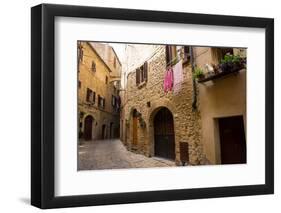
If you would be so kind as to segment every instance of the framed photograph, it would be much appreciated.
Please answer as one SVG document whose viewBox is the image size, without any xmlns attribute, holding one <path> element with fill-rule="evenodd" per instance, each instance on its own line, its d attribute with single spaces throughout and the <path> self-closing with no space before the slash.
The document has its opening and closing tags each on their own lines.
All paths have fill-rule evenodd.
<svg viewBox="0 0 281 213">
<path fill-rule="evenodd" d="M 270 194 L 274 191 L 274 20 L 269 18 L 244 17 L 186 13 L 77 6 L 43 4 L 31 8 L 31 38 L 32 44 L 31 83 L 32 106 L 31 173 L 31 204 L 40 208 L 54 208 L 191 199 Z"/>
</svg>

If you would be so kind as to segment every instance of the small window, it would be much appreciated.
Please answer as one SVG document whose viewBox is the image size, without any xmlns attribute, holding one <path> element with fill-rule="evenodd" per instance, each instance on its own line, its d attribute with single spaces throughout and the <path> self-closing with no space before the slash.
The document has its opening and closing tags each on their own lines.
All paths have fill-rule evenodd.
<svg viewBox="0 0 281 213">
<path fill-rule="evenodd" d="M 140 83 L 140 70 L 138 67 L 136 70 L 136 84 L 139 85 Z"/>
<path fill-rule="evenodd" d="M 81 86 L 81 81 L 78 81 L 78 87 L 80 90 Z"/>
<path fill-rule="evenodd" d="M 86 100 L 88 102 L 92 101 L 91 100 L 92 94 L 92 90 L 88 88 L 87 87 Z"/>
<path fill-rule="evenodd" d="M 114 56 L 114 68 L 116 68 L 116 58 Z"/>
<path fill-rule="evenodd" d="M 86 101 L 91 103 L 95 103 L 95 99 L 96 93 L 91 90 L 92 89 L 87 88 Z"/>
<path fill-rule="evenodd" d="M 184 51 L 184 56 L 183 63 L 189 63 L 190 61 L 190 47 L 189 46 L 185 46 L 183 47 Z"/>
<path fill-rule="evenodd" d="M 102 106 L 101 105 L 101 97 L 102 96 L 98 95 L 98 107 Z"/>
<path fill-rule="evenodd" d="M 91 69 L 93 72 L 96 72 L 96 64 L 93 60 L 92 62 Z"/>
<path fill-rule="evenodd" d="M 92 102 L 95 103 L 96 93 L 94 92 L 93 91 Z"/>
<path fill-rule="evenodd" d="M 105 81 L 106 84 L 108 84 L 108 76 L 106 76 Z"/>
<path fill-rule="evenodd" d="M 98 107 L 99 107 L 103 109 L 105 108 L 105 98 L 102 98 L 99 94 L 98 96 Z"/>
<path fill-rule="evenodd" d="M 103 99 L 102 103 L 103 101 L 102 108 L 105 109 L 105 98 L 103 98 Z"/>
<path fill-rule="evenodd" d="M 166 65 L 167 67 L 172 65 L 176 62 L 177 54 L 176 46 L 170 45 L 166 45 Z"/>
<path fill-rule="evenodd" d="M 138 85 L 143 82 L 146 82 L 148 79 L 148 65 L 147 60 L 142 66 L 136 69 L 136 84 Z"/>
<path fill-rule="evenodd" d="M 147 81 L 148 79 L 148 62 L 146 61 L 143 66 L 143 81 Z"/>
</svg>

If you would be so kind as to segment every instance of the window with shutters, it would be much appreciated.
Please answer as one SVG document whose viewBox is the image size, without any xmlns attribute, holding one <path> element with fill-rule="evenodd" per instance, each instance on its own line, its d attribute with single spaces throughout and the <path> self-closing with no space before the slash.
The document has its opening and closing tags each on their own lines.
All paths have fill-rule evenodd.
<svg viewBox="0 0 281 213">
<path fill-rule="evenodd" d="M 102 98 L 99 94 L 98 99 L 98 106 L 101 107 L 102 105 Z"/>
<path fill-rule="evenodd" d="M 148 62 L 146 61 L 142 66 L 136 69 L 136 84 L 137 86 L 142 85 L 146 82 L 147 82 L 148 78 Z"/>
<path fill-rule="evenodd" d="M 92 102 L 95 103 L 96 93 L 94 91 L 92 94 Z"/>
<path fill-rule="evenodd" d="M 93 60 L 92 62 L 91 69 L 93 72 L 96 72 L 96 64 Z"/>
<path fill-rule="evenodd" d="M 190 63 L 190 46 L 184 46 L 183 48 L 184 52 L 183 61 L 184 64 L 189 63 Z"/>
<path fill-rule="evenodd" d="M 166 45 L 166 65 L 167 67 L 170 66 L 174 65 L 177 61 L 177 53 L 176 46 L 172 45 Z"/>
<path fill-rule="evenodd" d="M 98 95 L 98 107 L 102 106 L 101 105 L 101 97 L 102 96 Z"/>
<path fill-rule="evenodd" d="M 98 96 L 98 107 L 104 109 L 105 109 L 105 98 L 104 98 L 99 95 Z"/>
<path fill-rule="evenodd" d="M 136 85 L 139 85 L 140 83 L 140 71 L 138 67 L 136 70 Z"/>
<path fill-rule="evenodd" d="M 95 99 L 96 93 L 91 90 L 92 89 L 87 88 L 86 97 L 86 101 L 90 103 L 95 103 Z"/>
<path fill-rule="evenodd" d="M 92 92 L 92 90 L 88 88 L 87 89 L 86 96 L 86 100 L 87 102 L 91 102 Z"/>
<path fill-rule="evenodd" d="M 102 108 L 105 109 L 105 98 L 103 98 L 102 101 Z"/>
</svg>

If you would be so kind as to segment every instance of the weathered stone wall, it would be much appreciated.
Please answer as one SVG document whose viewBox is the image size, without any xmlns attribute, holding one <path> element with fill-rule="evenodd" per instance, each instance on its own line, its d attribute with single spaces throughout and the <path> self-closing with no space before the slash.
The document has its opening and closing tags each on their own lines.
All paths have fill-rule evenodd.
<svg viewBox="0 0 281 213">
<path fill-rule="evenodd" d="M 102 139 L 102 126 L 106 124 L 106 137 L 110 138 L 110 123 L 113 123 L 112 130 L 118 132 L 119 126 L 119 113 L 115 111 L 112 105 L 112 95 L 118 96 L 118 92 L 110 81 L 110 75 L 111 71 L 109 68 L 93 48 L 88 42 L 81 42 L 83 50 L 83 60 L 79 64 L 78 80 L 79 80 L 81 84 L 80 89 L 78 86 L 78 117 L 82 111 L 83 117 L 79 118 L 80 126 L 81 130 L 84 131 L 84 121 L 87 116 L 90 115 L 94 118 L 93 124 L 92 135 L 93 139 Z M 90 103 L 86 101 L 87 87 L 96 93 L 95 103 Z M 98 108 L 98 95 L 99 95 L 105 98 L 105 109 Z M 92 71 L 91 67 L 93 60 L 96 64 L 96 72 Z M 106 75 L 108 78 L 108 83 L 106 83 Z M 119 136 L 115 133 L 115 137 Z"/>
<path fill-rule="evenodd" d="M 154 156 L 154 141 L 153 122 L 155 114 L 161 107 L 165 107 L 169 109 L 173 115 L 174 122 L 175 140 L 176 163 L 180 165 L 180 157 L 179 142 L 185 142 L 189 144 L 189 163 L 193 165 L 204 164 L 206 163 L 202 145 L 201 124 L 200 111 L 192 109 L 192 101 L 193 91 L 191 65 L 189 64 L 183 66 L 183 73 L 184 79 L 180 93 L 174 94 L 172 90 L 167 93 L 164 92 L 163 85 L 164 77 L 166 69 L 165 52 L 165 46 L 160 46 L 156 54 L 148 60 L 148 81 L 141 87 L 136 86 L 136 73 L 134 72 L 129 73 L 126 89 L 127 95 L 124 103 L 124 107 L 122 112 L 123 126 L 123 141 L 127 146 L 130 149 L 148 156 Z M 142 114 L 142 117 L 145 122 L 145 127 L 141 127 L 140 122 L 138 122 L 138 143 L 135 148 L 132 144 L 132 110 L 135 109 Z M 150 107 L 148 106 L 148 102 L 150 102 Z"/>
</svg>

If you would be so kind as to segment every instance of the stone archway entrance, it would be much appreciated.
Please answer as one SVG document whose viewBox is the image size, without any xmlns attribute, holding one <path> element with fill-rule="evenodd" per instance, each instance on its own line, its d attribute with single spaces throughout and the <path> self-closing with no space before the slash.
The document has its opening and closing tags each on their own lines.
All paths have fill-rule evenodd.
<svg viewBox="0 0 281 213">
<path fill-rule="evenodd" d="M 90 115 L 89 115 L 85 118 L 84 123 L 84 139 L 87 140 L 91 140 L 92 138 L 92 130 L 93 120 L 94 120 L 92 116 Z"/>
<path fill-rule="evenodd" d="M 174 160 L 175 158 L 175 140 L 174 127 L 173 116 L 169 109 L 165 107 L 162 107 L 156 114 L 154 118 L 153 124 L 154 126 L 154 150 L 155 156 L 166 158 Z"/>
</svg>

